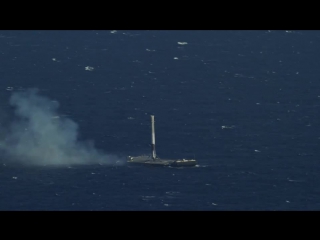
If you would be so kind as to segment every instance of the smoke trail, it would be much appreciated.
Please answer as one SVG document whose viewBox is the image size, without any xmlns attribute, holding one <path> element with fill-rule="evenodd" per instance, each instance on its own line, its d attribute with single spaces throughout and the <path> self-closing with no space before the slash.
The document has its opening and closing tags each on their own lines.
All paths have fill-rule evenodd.
<svg viewBox="0 0 320 240">
<path fill-rule="evenodd" d="M 118 157 L 106 154 L 96 149 L 92 141 L 82 142 L 78 141 L 78 127 L 76 123 L 69 119 L 56 117 L 59 104 L 44 97 L 38 95 L 38 91 L 34 89 L 23 92 L 13 93 L 10 100 L 10 104 L 15 108 L 15 121 L 11 123 L 8 129 L 5 133 L 2 141 L 0 141 L 0 148 L 8 158 L 24 163 L 38 165 L 54 165 L 91 164 L 101 163 L 102 164 L 114 164 L 120 162 Z"/>
</svg>

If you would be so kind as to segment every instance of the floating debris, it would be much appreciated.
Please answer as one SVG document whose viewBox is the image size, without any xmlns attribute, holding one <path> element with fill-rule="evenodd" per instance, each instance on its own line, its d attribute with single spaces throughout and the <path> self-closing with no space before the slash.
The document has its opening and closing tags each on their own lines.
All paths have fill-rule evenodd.
<svg viewBox="0 0 320 240">
<path fill-rule="evenodd" d="M 95 69 L 93 67 L 87 66 L 86 65 L 85 70 L 89 71 L 93 71 Z"/>
<path fill-rule="evenodd" d="M 233 125 L 231 126 L 221 126 L 221 129 L 232 129 L 236 126 Z"/>
<path fill-rule="evenodd" d="M 178 42 L 179 45 L 187 45 L 189 43 L 185 42 Z"/>
</svg>

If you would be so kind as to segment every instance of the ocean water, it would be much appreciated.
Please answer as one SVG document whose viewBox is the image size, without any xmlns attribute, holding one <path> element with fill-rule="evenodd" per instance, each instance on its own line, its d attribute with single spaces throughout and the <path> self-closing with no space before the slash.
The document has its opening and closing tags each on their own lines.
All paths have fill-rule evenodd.
<svg viewBox="0 0 320 240">
<path fill-rule="evenodd" d="M 125 31 L 121 30 L 89 31 L 0 31 L 0 210 L 210 210 L 320 210 L 319 157 L 320 127 L 318 122 L 320 101 L 320 56 L 320 31 Z M 155 114 L 156 142 L 157 155 L 164 158 L 197 158 L 198 166 L 190 168 L 160 168 L 128 165 L 123 161 L 127 155 L 149 154 L 150 150 L 150 114 Z M 30 93 L 30 89 L 39 89 Z"/>
</svg>

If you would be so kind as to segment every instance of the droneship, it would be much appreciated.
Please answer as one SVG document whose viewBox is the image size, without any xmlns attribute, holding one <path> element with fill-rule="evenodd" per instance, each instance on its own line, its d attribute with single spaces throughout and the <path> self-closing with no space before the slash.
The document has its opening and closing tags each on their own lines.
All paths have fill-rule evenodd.
<svg viewBox="0 0 320 240">
<path fill-rule="evenodd" d="M 129 156 L 127 157 L 127 161 L 128 163 L 154 166 L 161 166 L 182 167 L 192 167 L 196 165 L 197 165 L 197 160 L 193 159 L 179 159 L 175 160 L 171 159 L 161 159 L 156 155 L 155 144 L 155 134 L 154 119 L 154 115 L 151 115 L 151 125 L 152 155 L 150 156 L 146 155 L 138 156 Z"/>
</svg>

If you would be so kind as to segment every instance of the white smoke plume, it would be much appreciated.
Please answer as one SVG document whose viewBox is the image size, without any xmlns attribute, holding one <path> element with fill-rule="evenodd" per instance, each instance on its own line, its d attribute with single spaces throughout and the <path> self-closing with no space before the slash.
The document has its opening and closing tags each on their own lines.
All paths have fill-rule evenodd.
<svg viewBox="0 0 320 240">
<path fill-rule="evenodd" d="M 80 142 L 78 139 L 78 127 L 76 123 L 69 119 L 55 117 L 58 115 L 57 110 L 59 106 L 58 102 L 50 100 L 44 97 L 39 95 L 37 89 L 32 89 L 24 92 L 16 92 L 11 96 L 10 103 L 15 109 L 15 114 L 14 121 L 10 123 L 6 130 L 2 127 L 0 131 L 2 131 L 0 143 L 0 151 L 4 154 L 6 159 L 14 160 L 22 163 L 36 165 L 56 165 L 54 166 L 81 164 L 98 164 L 111 165 L 124 163 L 117 156 L 106 154 L 96 149 L 92 141 Z"/>
</svg>

